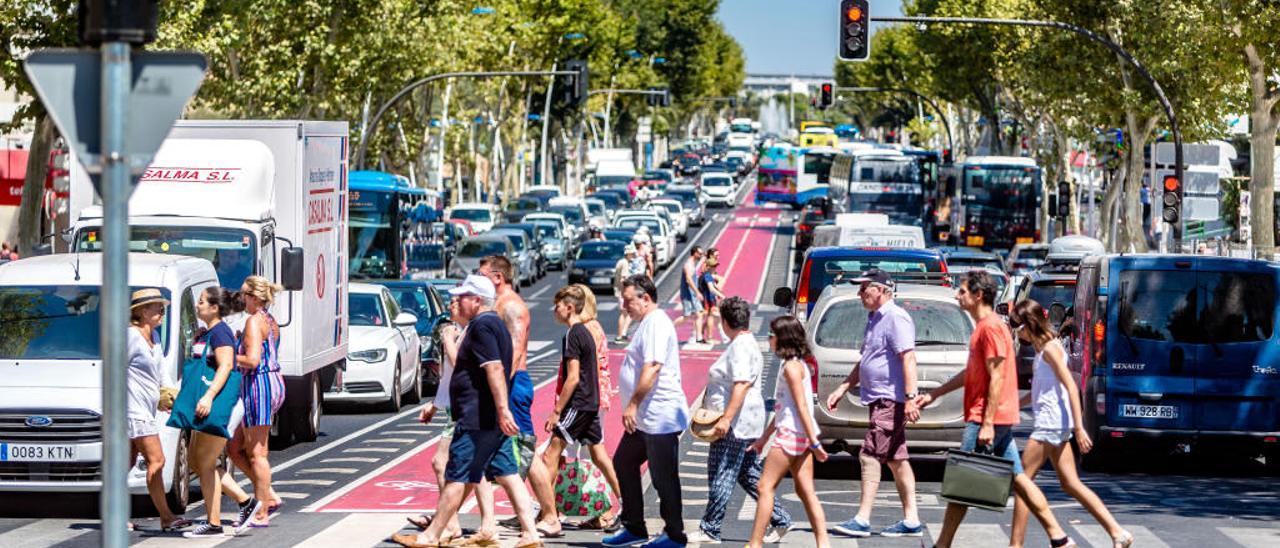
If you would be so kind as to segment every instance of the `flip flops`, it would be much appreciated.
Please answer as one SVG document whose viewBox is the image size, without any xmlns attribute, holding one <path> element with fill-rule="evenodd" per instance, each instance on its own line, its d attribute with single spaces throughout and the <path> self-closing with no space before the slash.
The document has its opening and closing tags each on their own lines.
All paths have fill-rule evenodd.
<svg viewBox="0 0 1280 548">
<path fill-rule="evenodd" d="M 420 530 L 424 530 L 428 528 L 432 522 L 433 516 L 424 515 L 408 517 L 405 520 Z"/>
<path fill-rule="evenodd" d="M 189 527 L 195 524 L 193 521 L 186 518 L 179 518 L 168 525 L 161 525 L 161 532 L 170 532 Z"/>
</svg>

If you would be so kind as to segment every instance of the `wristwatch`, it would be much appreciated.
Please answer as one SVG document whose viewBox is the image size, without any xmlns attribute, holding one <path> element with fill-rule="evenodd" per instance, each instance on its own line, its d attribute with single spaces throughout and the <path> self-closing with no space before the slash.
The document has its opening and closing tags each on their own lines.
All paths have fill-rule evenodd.
<svg viewBox="0 0 1280 548">
<path fill-rule="evenodd" d="M 904 397 L 909 400 L 914 400 L 917 396 L 918 398 L 918 393 L 908 393 L 904 394 Z"/>
</svg>

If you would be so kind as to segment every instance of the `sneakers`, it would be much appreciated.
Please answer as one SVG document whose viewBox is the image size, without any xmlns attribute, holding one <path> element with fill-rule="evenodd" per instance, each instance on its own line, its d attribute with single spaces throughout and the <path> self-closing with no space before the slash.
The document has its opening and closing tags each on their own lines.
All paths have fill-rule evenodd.
<svg viewBox="0 0 1280 548">
<path fill-rule="evenodd" d="M 224 528 L 220 525 L 216 526 L 212 525 L 207 522 L 202 522 L 191 530 L 182 533 L 184 538 L 208 538 L 221 537 L 225 536 Z"/>
<path fill-rule="evenodd" d="M 862 522 L 855 517 L 837 525 L 833 528 L 836 532 L 853 537 L 869 537 L 872 533 L 869 523 Z"/>
<path fill-rule="evenodd" d="M 648 543 L 643 545 L 642 548 L 685 548 L 685 544 L 678 543 L 671 539 L 664 533 Z"/>
<path fill-rule="evenodd" d="M 641 545 L 647 542 L 649 538 L 635 535 L 623 528 L 616 534 L 612 536 L 604 538 L 601 542 L 604 547 L 615 548 Z"/>
<path fill-rule="evenodd" d="M 884 529 L 879 534 L 885 537 L 919 537 L 923 536 L 923 524 L 919 523 L 914 527 L 910 526 L 904 520 L 898 522 L 892 526 Z"/>
<path fill-rule="evenodd" d="M 763 539 L 763 542 L 773 544 L 780 543 L 790 530 L 794 528 L 794 524 L 789 524 L 786 526 L 771 526 L 766 532 L 766 534 Z"/>
<path fill-rule="evenodd" d="M 239 504 L 238 516 L 238 520 L 236 521 L 234 530 L 237 535 L 241 534 L 251 527 L 254 518 L 262 507 L 262 502 L 252 497 L 243 504 Z"/>
<path fill-rule="evenodd" d="M 722 542 L 720 540 L 711 536 L 699 529 L 687 535 L 687 543 L 694 544 L 694 543 L 702 545 L 718 545 Z"/>
</svg>

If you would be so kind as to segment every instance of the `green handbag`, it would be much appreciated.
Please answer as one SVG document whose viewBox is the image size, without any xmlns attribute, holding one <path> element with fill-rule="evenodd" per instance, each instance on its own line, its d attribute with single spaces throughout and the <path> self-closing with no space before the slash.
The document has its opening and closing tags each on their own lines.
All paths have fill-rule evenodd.
<svg viewBox="0 0 1280 548">
<path fill-rule="evenodd" d="M 1013 461 L 988 454 L 955 450 L 949 450 L 947 456 L 942 487 L 940 496 L 949 502 L 1001 512 L 1006 509 L 1014 473 L 1014 465 Z"/>
</svg>

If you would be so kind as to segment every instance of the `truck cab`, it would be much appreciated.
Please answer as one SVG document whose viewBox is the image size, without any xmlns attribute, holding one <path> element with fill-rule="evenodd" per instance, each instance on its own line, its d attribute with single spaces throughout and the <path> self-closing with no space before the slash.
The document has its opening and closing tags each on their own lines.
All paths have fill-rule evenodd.
<svg viewBox="0 0 1280 548">
<path fill-rule="evenodd" d="M 0 472 L 0 491 L 25 492 L 99 492 L 102 487 L 102 362 L 99 340 L 99 309 L 103 256 L 98 253 L 74 253 L 34 257 L 0 265 L 0 317 L 6 327 L 0 331 Z M 193 357 L 192 346 L 198 323 L 194 306 L 202 290 L 219 284 L 216 271 L 208 260 L 177 255 L 132 253 L 128 256 L 130 289 L 157 288 L 171 302 L 158 334 L 166 375 L 179 386 L 185 362 Z M 170 508 L 178 514 L 186 510 L 190 473 L 186 456 L 188 437 L 179 430 L 165 426 L 169 413 L 159 412 L 160 438 L 165 455 L 164 486 Z M 135 495 L 146 495 L 145 466 L 133 466 L 128 473 L 128 490 Z"/>
</svg>

